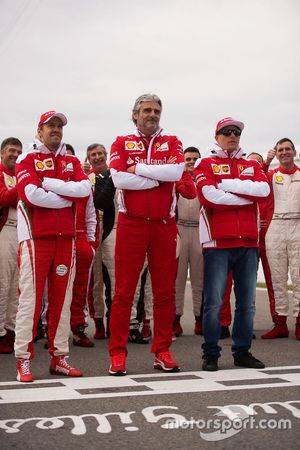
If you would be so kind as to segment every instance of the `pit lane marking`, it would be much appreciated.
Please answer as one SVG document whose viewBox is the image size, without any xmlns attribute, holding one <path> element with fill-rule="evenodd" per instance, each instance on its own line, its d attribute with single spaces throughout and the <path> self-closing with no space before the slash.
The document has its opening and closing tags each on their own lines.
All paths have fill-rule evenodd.
<svg viewBox="0 0 300 450">
<path fill-rule="evenodd" d="M 81 400 L 99 398 L 107 398 L 136 396 L 208 392 L 226 391 L 280 387 L 291 387 L 300 386 L 300 366 L 279 366 L 260 370 L 252 369 L 240 369 L 220 370 L 216 372 L 210 372 L 200 371 L 164 374 L 146 374 L 117 377 L 105 376 L 99 377 L 61 378 L 38 380 L 28 384 L 21 384 L 17 382 L 0 382 L 0 404 L 21 403 L 70 400 Z M 280 369 L 283 373 L 277 374 Z"/>
</svg>

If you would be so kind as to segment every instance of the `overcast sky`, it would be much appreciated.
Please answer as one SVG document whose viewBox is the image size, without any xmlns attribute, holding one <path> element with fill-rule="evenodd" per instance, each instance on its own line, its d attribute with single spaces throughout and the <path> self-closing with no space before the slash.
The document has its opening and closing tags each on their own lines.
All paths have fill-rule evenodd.
<svg viewBox="0 0 300 450">
<path fill-rule="evenodd" d="M 115 137 L 132 131 L 131 112 L 134 101 L 139 95 L 150 91 L 159 95 L 164 103 L 161 124 L 166 131 L 179 137 L 185 147 L 195 145 L 204 153 L 213 141 L 216 122 L 226 116 L 232 116 L 245 122 L 246 127 L 241 139 L 241 145 L 246 152 L 256 151 L 264 154 L 281 137 L 290 137 L 296 144 L 300 144 L 300 0 L 151 0 L 0 0 L 0 51 L 1 71 L 0 140 L 11 135 L 19 137 L 24 143 L 32 141 L 40 114 L 52 108 L 67 114 L 69 122 L 65 129 L 64 140 L 72 144 L 81 160 L 89 143 L 101 142 L 109 149 Z"/>
</svg>

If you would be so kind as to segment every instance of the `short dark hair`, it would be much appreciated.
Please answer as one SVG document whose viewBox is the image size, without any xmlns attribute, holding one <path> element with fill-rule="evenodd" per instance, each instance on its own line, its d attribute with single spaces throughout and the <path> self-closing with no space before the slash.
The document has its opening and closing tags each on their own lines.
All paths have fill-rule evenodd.
<svg viewBox="0 0 300 450">
<path fill-rule="evenodd" d="M 200 154 L 201 156 L 199 149 L 193 146 L 189 146 L 191 147 L 187 147 L 184 151 L 184 154 L 189 152 L 198 153 L 200 157 Z"/>
<path fill-rule="evenodd" d="M 259 156 L 257 157 L 261 158 L 261 162 L 263 162 L 263 160 L 264 160 L 262 155 L 256 152 L 252 152 L 247 156 L 247 160 L 250 156 L 254 155 Z"/>
<path fill-rule="evenodd" d="M 275 144 L 275 148 L 277 149 L 277 145 L 283 144 L 282 143 L 287 141 L 288 143 L 289 141 L 292 146 L 293 150 L 295 150 L 295 146 L 293 142 L 292 143 L 291 139 L 287 138 L 283 138 L 281 139 Z"/>
<path fill-rule="evenodd" d="M 70 144 L 65 144 L 66 146 L 66 150 L 67 150 L 71 151 L 72 155 L 75 155 L 75 151 L 72 145 Z"/>
<path fill-rule="evenodd" d="M 22 149 L 22 142 L 17 138 L 13 137 L 9 137 L 5 139 L 4 139 L 1 144 L 1 153 L 7 145 L 16 145 L 21 147 Z"/>
</svg>

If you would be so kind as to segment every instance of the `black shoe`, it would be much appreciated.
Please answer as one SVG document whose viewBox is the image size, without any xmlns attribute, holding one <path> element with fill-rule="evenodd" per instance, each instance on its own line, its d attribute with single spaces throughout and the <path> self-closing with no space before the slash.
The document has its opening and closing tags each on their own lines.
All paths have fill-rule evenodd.
<svg viewBox="0 0 300 450">
<path fill-rule="evenodd" d="M 130 329 L 129 337 L 128 338 L 128 342 L 139 344 L 148 344 L 149 341 L 143 337 L 139 330 L 140 329 Z"/>
<path fill-rule="evenodd" d="M 224 339 L 230 337 L 230 333 L 229 326 L 221 326 L 221 332 L 220 339 Z"/>
<path fill-rule="evenodd" d="M 35 343 L 39 340 L 44 338 L 45 336 L 45 331 L 41 324 L 40 325 L 40 321 L 37 326 L 36 334 L 33 340 L 34 344 Z"/>
<path fill-rule="evenodd" d="M 218 357 L 213 355 L 206 355 L 203 359 L 202 370 L 207 371 L 217 371 L 218 369 Z"/>
<path fill-rule="evenodd" d="M 234 362 L 235 366 L 238 366 L 250 368 L 261 369 L 265 368 L 265 365 L 259 360 L 254 357 L 249 351 L 238 356 L 234 356 Z"/>
</svg>

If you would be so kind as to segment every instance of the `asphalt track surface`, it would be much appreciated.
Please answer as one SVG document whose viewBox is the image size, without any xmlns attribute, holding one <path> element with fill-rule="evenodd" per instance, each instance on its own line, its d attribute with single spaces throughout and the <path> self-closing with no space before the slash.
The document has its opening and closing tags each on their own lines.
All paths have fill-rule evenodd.
<svg viewBox="0 0 300 450">
<path fill-rule="evenodd" d="M 190 286 L 187 285 L 185 314 L 182 320 L 184 335 L 173 343 L 172 350 L 181 366 L 181 373 L 166 374 L 154 370 L 150 345 L 128 344 L 127 377 L 109 377 L 107 371 L 109 360 L 107 350 L 107 340 L 97 341 L 95 347 L 86 349 L 70 346 L 70 363 L 84 372 L 84 377 L 76 379 L 49 375 L 49 355 L 43 347 L 43 339 L 36 344 L 36 356 L 32 364 L 35 383 L 24 384 L 18 383 L 15 378 L 16 364 L 13 355 L 0 355 L 0 449 L 61 449 L 68 450 L 119 449 L 129 450 L 142 449 L 226 449 L 237 448 L 250 449 L 295 450 L 299 448 L 300 436 L 300 343 L 294 337 L 294 318 L 289 319 L 290 338 L 265 341 L 259 336 L 271 326 L 268 308 L 266 291 L 257 290 L 255 329 L 256 338 L 253 342 L 252 353 L 266 364 L 266 368 L 261 370 L 239 368 L 234 366 L 231 354 L 231 338 L 221 341 L 222 356 L 219 361 L 220 371 L 211 373 L 201 371 L 201 349 L 202 337 L 193 335 L 194 322 L 192 312 Z M 89 329 L 89 334 L 93 335 L 93 325 Z"/>
</svg>

